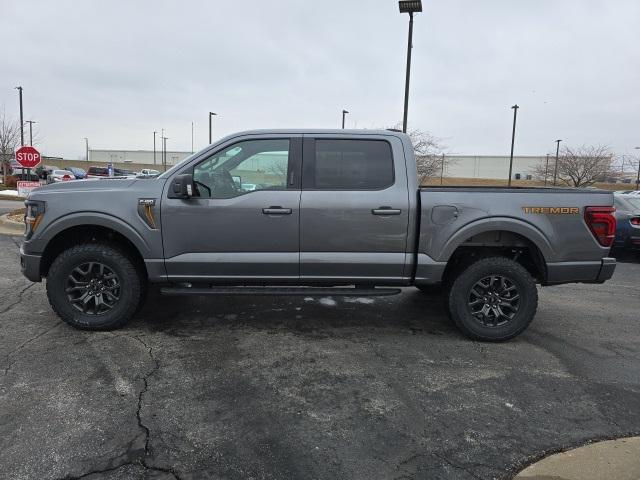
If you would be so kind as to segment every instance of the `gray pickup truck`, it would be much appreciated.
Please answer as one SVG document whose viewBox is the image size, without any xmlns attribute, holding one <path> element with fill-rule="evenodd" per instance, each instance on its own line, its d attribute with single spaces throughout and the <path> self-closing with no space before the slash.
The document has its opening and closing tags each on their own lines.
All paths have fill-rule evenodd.
<svg viewBox="0 0 640 480">
<path fill-rule="evenodd" d="M 26 230 L 21 252 L 22 272 L 34 283 L 45 277 L 49 301 L 56 313 L 69 324 L 80 329 L 112 329 L 126 324 L 145 299 L 148 284 L 158 284 L 165 295 L 388 295 L 400 292 L 400 287 L 414 286 L 426 292 L 440 288 L 452 319 L 464 334 L 477 340 L 505 340 L 520 334 L 534 318 L 538 300 L 536 284 L 549 285 L 571 282 L 600 283 L 612 277 L 616 260 L 608 256 L 616 229 L 612 193 L 599 190 L 473 187 L 419 187 L 414 154 L 409 137 L 394 130 L 262 130 L 233 134 L 189 157 L 157 178 L 86 180 L 50 185 L 33 191 L 27 200 Z"/>
</svg>

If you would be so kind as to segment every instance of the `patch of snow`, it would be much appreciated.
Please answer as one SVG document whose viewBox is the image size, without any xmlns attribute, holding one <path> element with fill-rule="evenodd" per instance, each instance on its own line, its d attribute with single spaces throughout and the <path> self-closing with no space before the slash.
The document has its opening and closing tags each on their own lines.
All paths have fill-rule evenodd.
<svg viewBox="0 0 640 480">
<path fill-rule="evenodd" d="M 0 190 L 0 195 L 13 196 L 18 197 L 18 193 L 17 190 Z"/>
<path fill-rule="evenodd" d="M 312 297 L 305 297 L 304 300 L 306 302 L 310 302 L 314 300 Z"/>
<path fill-rule="evenodd" d="M 346 297 L 344 302 L 351 303 L 356 303 L 369 305 L 374 303 L 374 299 L 366 297 Z"/>
<path fill-rule="evenodd" d="M 319 300 L 319 302 L 320 304 L 326 306 L 336 306 L 337 304 L 337 302 L 333 299 L 329 297 L 324 297 Z"/>
</svg>

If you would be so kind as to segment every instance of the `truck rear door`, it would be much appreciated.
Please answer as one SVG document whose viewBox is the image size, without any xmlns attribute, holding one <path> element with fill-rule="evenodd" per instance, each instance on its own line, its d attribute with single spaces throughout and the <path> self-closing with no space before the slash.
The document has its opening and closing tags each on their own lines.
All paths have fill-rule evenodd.
<svg viewBox="0 0 640 480">
<path fill-rule="evenodd" d="M 369 283 L 403 281 L 409 217 L 409 202 L 406 169 L 402 144 L 398 137 L 379 135 L 357 135 L 346 137 L 341 135 L 321 134 L 313 135 L 305 134 L 303 141 L 303 167 L 300 215 L 300 278 L 307 281 Z"/>
</svg>

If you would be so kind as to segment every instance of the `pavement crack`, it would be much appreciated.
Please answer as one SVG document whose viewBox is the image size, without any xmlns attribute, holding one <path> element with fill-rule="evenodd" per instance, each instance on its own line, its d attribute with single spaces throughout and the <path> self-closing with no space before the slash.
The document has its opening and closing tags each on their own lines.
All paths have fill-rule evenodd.
<svg viewBox="0 0 640 480">
<path fill-rule="evenodd" d="M 6 313 L 22 302 L 22 297 L 24 293 L 35 285 L 35 283 L 30 283 L 20 290 L 18 293 L 16 301 L 8 305 L 1 310 L 0 309 L 0 314 L 2 314 Z"/>
<path fill-rule="evenodd" d="M 9 361 L 10 357 L 16 353 L 24 348 L 24 347 L 50 332 L 59 326 L 63 322 L 59 321 L 51 327 L 44 331 L 32 337 L 25 341 L 17 347 L 5 355 L 4 361 L 8 363 L 4 370 L 4 376 L 6 376 L 11 368 L 14 364 L 15 360 L 10 362 Z M 28 285 L 23 291 L 30 287 Z"/>
</svg>

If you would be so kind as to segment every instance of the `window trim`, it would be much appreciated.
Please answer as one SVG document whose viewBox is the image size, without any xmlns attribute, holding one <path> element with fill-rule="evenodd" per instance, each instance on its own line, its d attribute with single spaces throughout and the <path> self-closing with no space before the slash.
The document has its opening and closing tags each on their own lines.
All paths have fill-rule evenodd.
<svg viewBox="0 0 640 480">
<path fill-rule="evenodd" d="M 203 158 L 194 163 L 185 170 L 194 177 L 196 167 L 212 157 L 241 143 L 253 141 L 276 140 L 287 140 L 289 143 L 289 151 L 287 168 L 286 183 L 285 188 L 253 190 L 241 193 L 237 196 L 226 198 L 222 198 L 194 196 L 195 199 L 212 200 L 229 200 L 249 194 L 261 192 L 272 192 L 296 190 L 301 190 L 302 150 L 302 137 L 295 137 L 285 136 L 250 138 L 240 138 L 236 141 L 225 145 Z"/>
<path fill-rule="evenodd" d="M 304 191 L 325 191 L 329 192 L 362 191 L 381 191 L 386 190 L 392 187 L 396 184 L 396 171 L 395 173 L 396 164 L 393 150 L 393 146 L 389 140 L 382 138 L 346 138 L 338 136 L 317 137 L 313 136 L 306 136 L 303 138 L 302 159 L 302 180 L 301 189 Z M 314 186 L 310 186 L 308 179 L 312 177 L 315 185 L 316 144 L 317 140 L 361 141 L 370 142 L 384 142 L 388 145 L 391 157 L 392 165 L 392 180 L 388 185 L 378 188 L 318 188 Z"/>
</svg>

